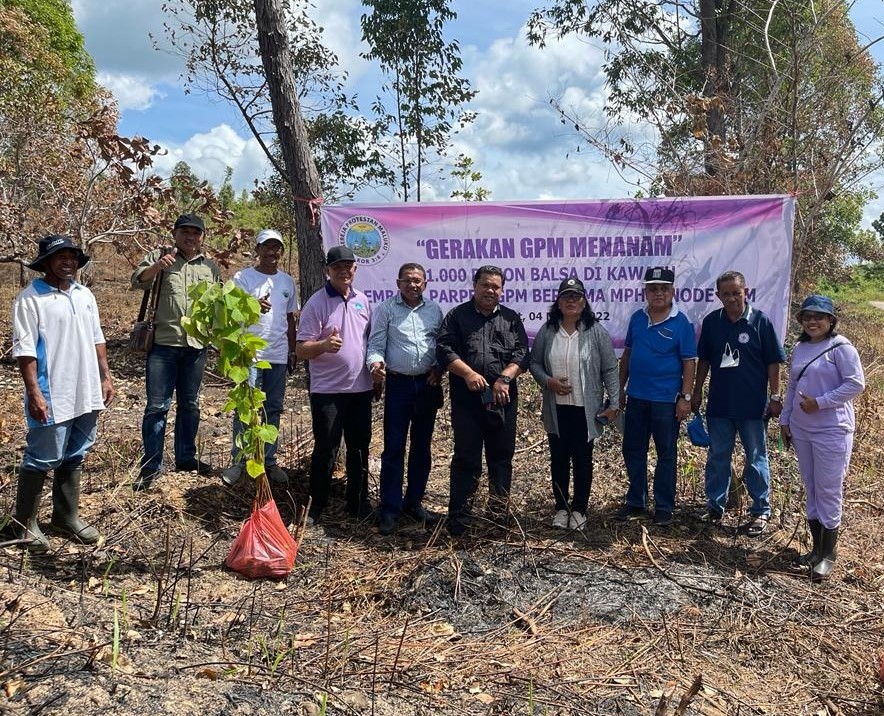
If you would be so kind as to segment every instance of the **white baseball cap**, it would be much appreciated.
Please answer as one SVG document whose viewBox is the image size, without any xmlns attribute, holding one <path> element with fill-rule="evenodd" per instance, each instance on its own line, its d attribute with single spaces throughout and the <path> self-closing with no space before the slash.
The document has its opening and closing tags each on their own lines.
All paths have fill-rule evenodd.
<svg viewBox="0 0 884 716">
<path fill-rule="evenodd" d="M 285 243 L 280 233 L 273 229 L 263 229 L 256 235 L 256 245 L 259 245 L 269 240 L 275 240 L 284 246 Z"/>
</svg>

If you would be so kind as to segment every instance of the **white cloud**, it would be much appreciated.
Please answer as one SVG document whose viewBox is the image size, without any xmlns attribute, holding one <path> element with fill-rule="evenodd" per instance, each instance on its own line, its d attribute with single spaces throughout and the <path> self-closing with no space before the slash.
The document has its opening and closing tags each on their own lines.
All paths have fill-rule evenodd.
<svg viewBox="0 0 884 716">
<path fill-rule="evenodd" d="M 228 166 L 234 169 L 232 183 L 237 192 L 243 189 L 251 190 L 255 178 L 263 178 L 269 170 L 269 165 L 259 143 L 252 138 L 244 139 L 225 123 L 213 128 L 209 132 L 195 134 L 183 143 L 173 143 L 160 140 L 157 143 L 164 147 L 167 153 L 155 159 L 155 168 L 158 174 L 168 177 L 179 160 L 186 162 L 197 176 L 207 180 L 218 190 L 224 180 Z"/>
<path fill-rule="evenodd" d="M 97 82 L 110 91 L 114 96 L 121 111 L 132 109 L 137 110 L 145 110 L 153 104 L 155 98 L 161 98 L 162 96 L 157 87 L 146 82 L 140 77 L 132 75 L 98 72 L 97 77 Z"/>
</svg>

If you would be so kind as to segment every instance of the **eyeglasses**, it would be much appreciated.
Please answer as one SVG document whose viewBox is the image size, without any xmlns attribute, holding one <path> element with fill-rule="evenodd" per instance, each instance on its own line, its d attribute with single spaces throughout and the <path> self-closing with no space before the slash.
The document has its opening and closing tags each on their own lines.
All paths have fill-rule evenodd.
<svg viewBox="0 0 884 716">
<path fill-rule="evenodd" d="M 559 296 L 559 299 L 568 302 L 578 302 L 584 299 L 584 296 L 577 294 L 573 292 L 568 292 Z"/>
</svg>

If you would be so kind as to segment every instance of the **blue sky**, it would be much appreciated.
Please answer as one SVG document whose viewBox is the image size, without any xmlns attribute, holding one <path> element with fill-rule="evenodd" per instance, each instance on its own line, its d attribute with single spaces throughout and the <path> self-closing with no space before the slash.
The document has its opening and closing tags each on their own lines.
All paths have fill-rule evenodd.
<svg viewBox="0 0 884 716">
<path fill-rule="evenodd" d="M 555 96 L 587 116 L 598 116 L 604 99 L 601 51 L 591 44 L 572 38 L 540 50 L 528 47 L 523 27 L 531 11 L 541 3 L 536 0 L 454 0 L 458 18 L 449 31 L 460 42 L 465 74 L 479 91 L 472 108 L 479 112 L 476 122 L 457 138 L 455 148 L 473 158 L 495 200 L 620 197 L 634 193 L 635 187 L 626 183 L 611 167 L 584 147 L 577 154 L 578 136 L 560 123 L 548 100 Z M 120 133 L 143 135 L 167 148 L 169 154 L 157 162 L 160 173 L 167 173 L 178 160 L 187 161 L 198 175 L 219 186 L 229 165 L 234 169 L 233 181 L 237 189 L 251 187 L 253 180 L 266 174 L 266 163 L 261 151 L 232 106 L 195 92 L 185 96 L 180 82 L 181 60 L 171 52 L 154 49 L 150 35 L 164 46 L 162 0 L 72 0 L 75 16 L 97 67 L 100 81 L 115 94 L 121 109 Z M 363 9 L 359 0 L 318 0 L 314 19 L 325 28 L 325 39 L 349 73 L 352 88 L 366 104 L 376 92 L 377 78 L 369 64 L 359 58 L 360 44 L 359 17 Z M 871 39 L 884 33 L 882 0 L 859 0 L 851 11 L 860 35 Z M 425 188 L 426 199 L 446 199 L 451 188 L 438 182 Z M 867 208 L 867 224 L 884 210 L 884 198 Z M 359 198 L 366 201 L 387 201 L 391 195 L 370 192 Z M 884 196 L 884 177 L 873 177 L 872 188 Z M 872 47 L 877 60 L 884 61 L 884 41 Z"/>
</svg>

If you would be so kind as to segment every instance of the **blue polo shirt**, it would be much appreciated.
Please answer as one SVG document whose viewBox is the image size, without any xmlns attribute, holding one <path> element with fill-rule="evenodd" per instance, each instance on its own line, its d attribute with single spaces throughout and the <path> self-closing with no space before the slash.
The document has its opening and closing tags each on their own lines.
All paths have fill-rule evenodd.
<svg viewBox="0 0 884 716">
<path fill-rule="evenodd" d="M 628 396 L 650 401 L 674 403 L 682 387 L 683 361 L 697 357 L 696 342 L 693 325 L 674 303 L 669 316 L 660 323 L 652 323 L 646 308 L 638 310 L 631 316 L 624 345 L 630 349 L 628 382 L 626 391 Z"/>
<path fill-rule="evenodd" d="M 736 323 L 729 320 L 723 308 L 709 313 L 703 320 L 698 346 L 698 357 L 710 364 L 710 380 L 707 404 L 707 416 L 737 419 L 762 419 L 766 407 L 768 395 L 768 365 L 786 362 L 786 355 L 770 320 L 762 311 L 748 305 Z"/>
</svg>

